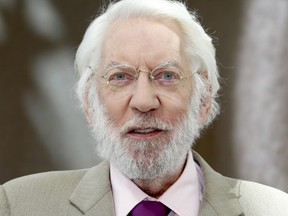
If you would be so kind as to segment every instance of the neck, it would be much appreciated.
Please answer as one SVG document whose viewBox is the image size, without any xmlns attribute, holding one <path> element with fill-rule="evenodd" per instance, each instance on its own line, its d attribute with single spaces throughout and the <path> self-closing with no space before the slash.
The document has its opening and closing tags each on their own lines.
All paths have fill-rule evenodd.
<svg viewBox="0 0 288 216">
<path fill-rule="evenodd" d="M 155 179 L 147 179 L 149 180 L 143 179 L 133 179 L 132 181 L 143 191 L 150 196 L 155 198 L 159 198 L 168 188 L 176 182 L 181 175 L 184 169 L 185 165 L 185 163 L 180 169 L 175 172 L 159 177 L 153 178 Z"/>
</svg>

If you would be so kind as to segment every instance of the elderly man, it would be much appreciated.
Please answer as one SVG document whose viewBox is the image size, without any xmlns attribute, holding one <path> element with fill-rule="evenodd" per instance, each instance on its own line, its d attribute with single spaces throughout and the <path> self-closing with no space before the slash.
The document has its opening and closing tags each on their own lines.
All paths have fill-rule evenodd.
<svg viewBox="0 0 288 216">
<path fill-rule="evenodd" d="M 0 216 L 42 216 L 61 215 L 78 216 L 82 215 L 117 216 L 136 216 L 169 215 L 190 216 L 203 215 L 216 216 L 263 215 L 280 216 L 288 215 L 288 196 L 283 192 L 255 183 L 232 179 L 224 177 L 212 170 L 196 152 L 192 152 L 191 147 L 202 129 L 210 123 L 218 112 L 218 107 L 215 99 L 219 88 L 215 52 L 210 38 L 197 21 L 193 14 L 189 13 L 184 5 L 176 1 L 156 0 L 123 0 L 116 3 L 112 3 L 104 13 L 94 20 L 88 29 L 76 55 L 76 68 L 80 74 L 77 91 L 97 145 L 97 152 L 105 160 L 100 165 L 86 170 L 43 173 L 12 180 L 0 187 Z"/>
</svg>

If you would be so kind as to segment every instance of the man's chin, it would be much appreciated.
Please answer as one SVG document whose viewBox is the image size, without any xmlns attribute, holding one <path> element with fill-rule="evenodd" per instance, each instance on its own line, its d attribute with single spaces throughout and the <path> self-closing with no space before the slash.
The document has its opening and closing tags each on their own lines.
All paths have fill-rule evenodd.
<svg viewBox="0 0 288 216">
<path fill-rule="evenodd" d="M 145 168 L 145 167 L 146 166 L 142 167 L 137 170 L 126 170 L 121 169 L 122 173 L 128 177 L 130 179 L 137 179 L 146 180 L 150 180 L 164 176 L 164 173 L 155 172 L 155 170 Z"/>
<path fill-rule="evenodd" d="M 124 156 L 120 158 L 115 158 L 110 161 L 124 174 L 130 179 L 141 179 L 146 180 L 153 179 L 157 177 L 162 176 L 170 170 L 170 168 L 168 171 L 168 165 L 171 169 L 171 166 L 167 164 L 167 163 L 166 159 L 165 161 L 161 160 L 158 153 L 156 152 L 152 152 L 146 151 L 141 153 L 141 154 L 136 152 L 128 153 Z"/>
</svg>

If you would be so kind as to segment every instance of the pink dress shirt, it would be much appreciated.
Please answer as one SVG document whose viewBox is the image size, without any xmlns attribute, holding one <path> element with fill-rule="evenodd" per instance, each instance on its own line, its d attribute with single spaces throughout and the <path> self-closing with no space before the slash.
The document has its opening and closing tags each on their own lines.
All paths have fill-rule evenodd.
<svg viewBox="0 0 288 216">
<path fill-rule="evenodd" d="M 191 152 L 189 152 L 187 162 L 183 172 L 179 178 L 162 196 L 157 199 L 151 197 L 144 192 L 139 188 L 129 179 L 119 171 L 116 167 L 111 164 L 110 169 L 111 180 L 113 196 L 115 205 L 115 210 L 116 216 L 127 216 L 132 209 L 140 202 L 143 200 L 152 200 L 161 202 L 172 210 L 168 216 L 198 216 L 200 201 L 201 203 L 204 184 L 204 179 L 202 171 L 198 164 L 194 162 L 193 157 Z"/>
</svg>

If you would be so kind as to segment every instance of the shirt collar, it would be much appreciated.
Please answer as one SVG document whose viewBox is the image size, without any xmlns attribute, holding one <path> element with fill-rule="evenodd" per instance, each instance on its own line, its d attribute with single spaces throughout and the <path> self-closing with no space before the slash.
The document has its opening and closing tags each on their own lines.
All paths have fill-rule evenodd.
<svg viewBox="0 0 288 216">
<path fill-rule="evenodd" d="M 179 216 L 197 216 L 199 209 L 199 205 L 202 198 L 203 176 L 202 172 L 198 164 L 194 162 L 193 157 L 191 152 L 189 151 L 187 162 L 182 174 L 179 178 L 158 200 L 164 204 L 168 207 Z M 116 216 L 127 216 L 130 211 L 140 202 L 145 199 L 152 199 L 140 189 L 129 179 L 119 171 L 116 167 L 111 164 L 110 166 L 110 170 L 112 189 L 115 206 L 115 210 Z"/>
</svg>

